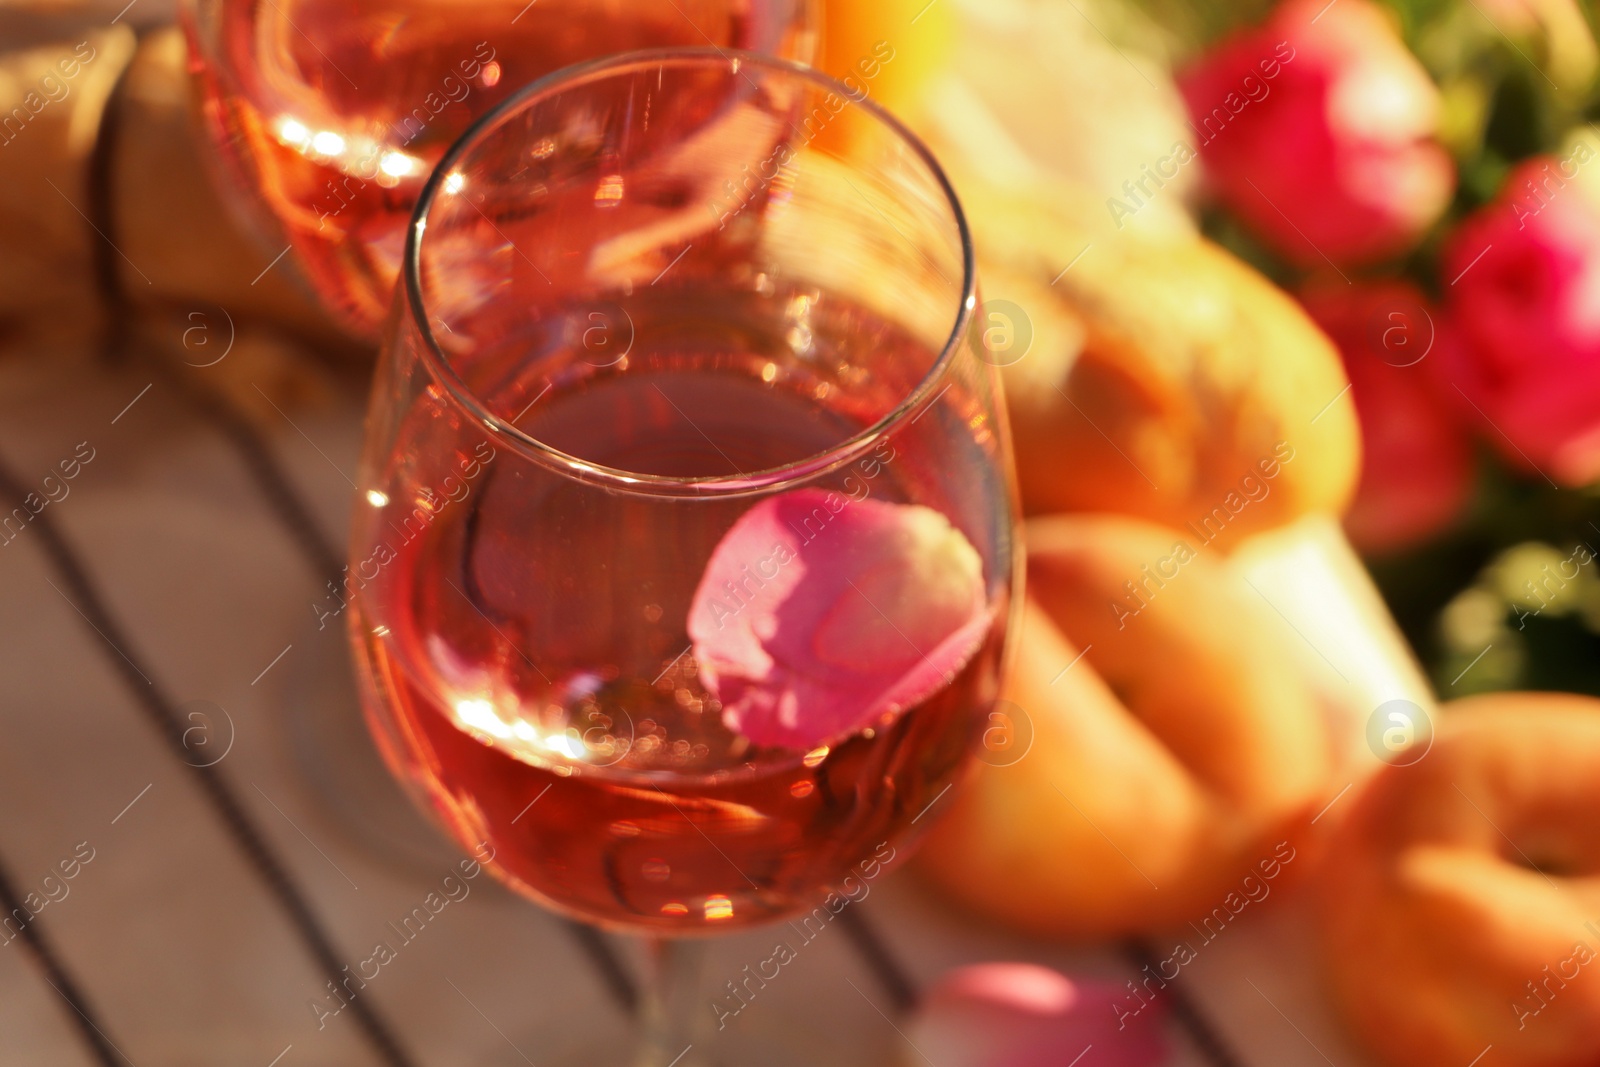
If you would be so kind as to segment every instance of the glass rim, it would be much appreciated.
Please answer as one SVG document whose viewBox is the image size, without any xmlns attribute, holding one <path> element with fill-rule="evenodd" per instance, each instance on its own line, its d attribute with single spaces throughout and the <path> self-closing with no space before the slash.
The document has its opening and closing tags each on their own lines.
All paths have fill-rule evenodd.
<svg viewBox="0 0 1600 1067">
<path fill-rule="evenodd" d="M 529 83 L 473 122 L 455 140 L 425 182 L 407 228 L 401 274 L 412 321 L 424 340 L 420 361 L 453 402 L 499 442 L 506 442 L 521 455 L 577 480 L 637 494 L 667 496 L 742 495 L 759 491 L 771 491 L 823 474 L 859 456 L 908 419 L 950 369 L 976 307 L 976 270 L 975 251 L 968 221 L 949 177 L 927 146 L 895 116 L 864 93 L 858 96 L 841 82 L 809 66 L 784 58 L 714 46 L 681 46 L 634 51 L 568 65 Z M 422 294 L 420 248 L 435 197 L 451 170 L 492 131 L 532 101 L 599 79 L 658 64 L 708 64 L 729 65 L 735 73 L 746 64 L 798 77 L 844 98 L 849 106 L 862 108 L 912 150 L 934 180 L 955 223 L 961 246 L 962 280 L 955 321 L 936 358 L 896 405 L 880 419 L 824 450 L 786 464 L 748 473 L 686 477 L 643 474 L 592 462 L 554 448 L 492 412 L 451 365 L 431 326 Z"/>
</svg>

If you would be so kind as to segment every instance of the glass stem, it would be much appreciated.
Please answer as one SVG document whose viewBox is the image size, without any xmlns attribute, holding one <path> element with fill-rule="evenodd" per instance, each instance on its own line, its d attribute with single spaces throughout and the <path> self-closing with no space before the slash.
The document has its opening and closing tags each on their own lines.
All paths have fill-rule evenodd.
<svg viewBox="0 0 1600 1067">
<path fill-rule="evenodd" d="M 635 1067 L 703 1067 L 710 1063 L 705 1037 L 712 1007 L 701 999 L 700 981 L 708 943 L 701 938 L 648 938 L 647 943 L 647 973 L 639 1004 L 639 1031 Z"/>
</svg>

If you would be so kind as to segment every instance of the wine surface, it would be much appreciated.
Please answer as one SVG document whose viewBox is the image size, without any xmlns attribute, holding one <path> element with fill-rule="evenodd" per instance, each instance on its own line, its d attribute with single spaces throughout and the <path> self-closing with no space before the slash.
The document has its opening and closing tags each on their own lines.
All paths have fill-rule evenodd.
<svg viewBox="0 0 1600 1067">
<path fill-rule="evenodd" d="M 755 745 L 726 726 L 714 691 L 703 682 L 687 630 L 690 605 L 708 560 L 728 530 L 759 498 L 664 497 L 608 491 L 565 478 L 467 424 L 445 465 L 433 437 L 456 411 L 422 402 L 401 429 L 389 483 L 425 487 L 415 500 L 377 507 L 368 538 L 394 550 L 357 595 L 356 633 L 368 658 L 369 710 L 386 753 L 468 849 L 488 841 L 497 872 L 540 901 L 590 921 L 688 934 L 807 912 L 846 873 L 903 845 L 908 829 L 960 773 L 996 689 L 999 625 L 944 687 L 915 706 L 806 751 Z M 731 327 L 695 332 L 683 324 L 713 314 L 688 294 L 651 294 L 628 307 L 636 340 L 628 357 L 613 361 L 558 341 L 582 335 L 543 316 L 541 332 L 508 336 L 463 369 L 489 407 L 542 443 L 590 463 L 672 477 L 719 476 L 781 467 L 834 448 L 887 410 L 873 387 L 901 392 L 896 376 L 929 365 L 933 355 L 889 325 L 849 306 L 816 318 L 811 362 L 795 360 L 793 332 L 769 339 Z M 914 424 L 821 480 L 848 500 L 931 503 L 954 516 L 991 473 L 953 389 Z M 830 358 L 829 337 L 849 337 L 904 356 L 879 361 L 896 372 L 843 389 L 852 367 Z M 826 560 L 828 531 L 820 522 L 804 551 Z M 739 317 L 725 298 L 718 314 Z M 920 445 L 946 442 L 936 455 Z"/>
</svg>

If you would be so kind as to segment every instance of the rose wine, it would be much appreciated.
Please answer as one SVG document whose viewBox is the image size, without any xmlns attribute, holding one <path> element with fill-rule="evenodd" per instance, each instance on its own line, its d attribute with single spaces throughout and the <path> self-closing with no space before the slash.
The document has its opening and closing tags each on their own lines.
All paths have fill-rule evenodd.
<svg viewBox="0 0 1600 1067">
<path fill-rule="evenodd" d="M 373 499 L 356 535 L 366 557 L 352 570 L 353 628 L 366 657 L 369 714 L 386 756 L 468 849 L 488 842 L 498 874 L 539 901 L 589 921 L 682 934 L 761 922 L 809 911 L 845 871 L 871 875 L 961 771 L 995 693 L 1007 574 L 991 582 L 995 624 L 952 678 L 914 706 L 806 750 L 759 746 L 729 728 L 692 649 L 686 621 L 708 558 L 753 500 L 742 496 L 666 497 L 602 490 L 561 478 L 424 396 L 404 418 L 385 484 L 422 486 L 414 500 Z M 602 359 L 572 340 L 583 335 L 587 309 L 539 316 L 540 328 L 507 335 L 459 369 L 490 409 L 544 444 L 594 464 L 675 478 L 761 472 L 829 451 L 869 424 L 935 355 L 892 325 L 851 305 L 783 291 L 739 301 L 649 290 L 621 304 L 635 335 L 627 357 Z M 998 474 L 959 382 L 895 434 L 814 484 L 854 501 L 921 502 L 958 517 Z M 889 372 L 863 381 L 828 339 L 876 346 Z M 787 320 L 797 301 L 806 307 L 804 359 L 796 356 L 796 326 L 770 337 L 748 323 Z M 445 463 L 437 462 L 439 433 L 458 435 Z M 982 513 L 970 537 L 993 544 Z"/>
<path fill-rule="evenodd" d="M 478 117 L 528 82 L 575 62 L 639 48 L 714 44 L 806 58 L 810 42 L 804 4 L 778 0 L 520 0 L 455 3 L 432 0 L 220 0 L 214 55 L 191 34 L 192 67 L 202 96 L 202 110 L 230 185 L 253 192 L 254 228 L 290 248 L 327 306 L 360 335 L 373 336 L 388 307 L 402 252 L 404 228 L 425 180 L 448 146 Z"/>
</svg>

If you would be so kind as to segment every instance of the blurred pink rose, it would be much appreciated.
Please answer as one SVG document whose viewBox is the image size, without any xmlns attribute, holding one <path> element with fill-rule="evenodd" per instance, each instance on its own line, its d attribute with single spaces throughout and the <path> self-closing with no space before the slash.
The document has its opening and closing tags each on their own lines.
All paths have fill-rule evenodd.
<svg viewBox="0 0 1600 1067">
<path fill-rule="evenodd" d="M 1085 1067 L 1157 1067 L 1168 1062 L 1170 1051 L 1161 1029 L 1165 1013 L 1159 1000 L 1145 1000 L 1125 986 L 1104 981 L 1078 982 L 1048 968 L 1024 963 L 987 963 L 963 967 L 944 976 L 926 995 L 907 1035 L 922 1057 L 942 1067 L 1055 1067 L 1072 1063 L 1092 1045 L 1094 1054 L 1084 1059 Z"/>
<path fill-rule="evenodd" d="M 1211 51 L 1179 78 L 1215 197 L 1279 253 L 1300 266 L 1370 262 L 1406 252 L 1446 207 L 1454 189 L 1454 164 L 1434 140 L 1439 108 L 1438 91 L 1398 37 L 1383 10 L 1368 0 L 1288 0 L 1262 26 L 1236 34 Z"/>
<path fill-rule="evenodd" d="M 1488 423 L 1483 432 L 1513 466 L 1535 468 L 1563 485 L 1583 485 L 1600 478 L 1600 204 L 1572 178 L 1594 153 L 1586 149 L 1566 159 L 1535 158 L 1514 169 L 1497 200 L 1460 224 L 1444 251 L 1440 269 L 1465 345 L 1445 369 L 1471 415 Z"/>
<path fill-rule="evenodd" d="M 1444 385 L 1433 367 L 1457 347 L 1449 325 L 1412 285 L 1398 282 L 1331 283 L 1301 293 L 1302 304 L 1339 349 L 1351 386 L 1351 394 L 1362 431 L 1362 469 L 1356 497 L 1343 523 L 1353 542 L 1365 552 L 1396 550 L 1424 540 L 1451 524 L 1462 512 L 1473 486 L 1472 452 L 1467 430 L 1458 417 L 1452 397 L 1440 395 Z"/>
</svg>

